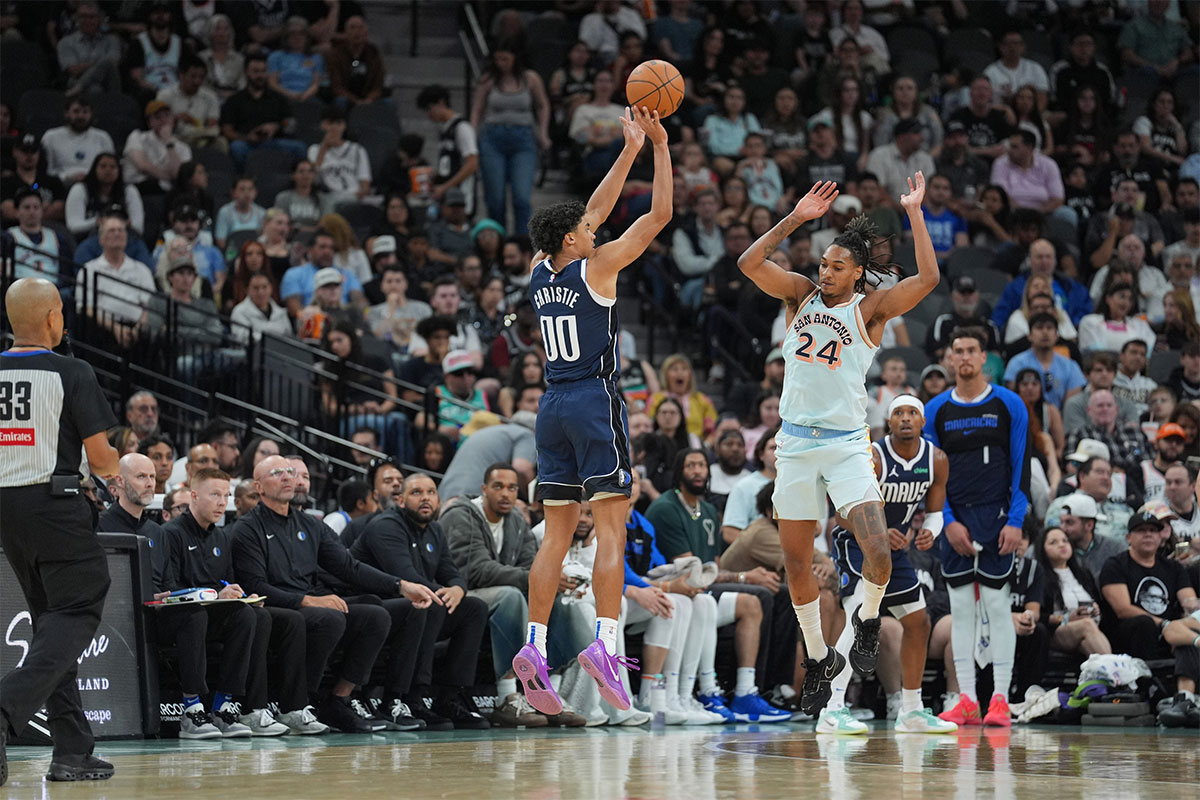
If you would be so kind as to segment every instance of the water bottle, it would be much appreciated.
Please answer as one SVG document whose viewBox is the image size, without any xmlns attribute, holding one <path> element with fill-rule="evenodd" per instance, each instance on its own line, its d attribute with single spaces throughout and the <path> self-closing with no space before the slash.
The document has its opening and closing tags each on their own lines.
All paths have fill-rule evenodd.
<svg viewBox="0 0 1200 800">
<path fill-rule="evenodd" d="M 662 674 L 658 674 L 654 676 L 655 682 L 650 694 L 650 712 L 652 716 L 651 726 L 653 730 L 662 730 L 665 726 L 665 715 L 667 699 L 665 678 Z"/>
</svg>

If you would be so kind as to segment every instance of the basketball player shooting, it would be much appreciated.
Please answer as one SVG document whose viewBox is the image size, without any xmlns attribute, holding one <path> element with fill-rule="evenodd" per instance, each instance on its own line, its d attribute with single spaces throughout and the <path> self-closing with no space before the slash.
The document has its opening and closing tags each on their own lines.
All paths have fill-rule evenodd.
<svg viewBox="0 0 1200 800">
<path fill-rule="evenodd" d="M 538 211 L 530 222 L 531 241 L 539 251 L 534 259 L 530 287 L 546 354 L 545 374 L 548 385 L 537 418 L 538 481 L 536 495 L 545 508 L 546 533 L 529 574 L 529 630 L 527 642 L 512 661 L 530 704 L 543 714 L 559 714 L 563 706 L 549 679 L 546 652 L 547 625 L 558 589 L 562 564 L 576 528 L 582 498 L 590 499 L 599 544 L 592 577 L 598 615 L 596 640 L 578 655 L 580 664 L 597 683 L 602 697 L 617 709 L 628 709 L 631 701 L 621 682 L 620 668 L 634 663 L 617 657 L 616 634 L 623 588 L 625 528 L 631 485 L 626 409 L 616 382 L 619 378 L 618 323 L 615 307 L 619 271 L 637 259 L 672 217 L 672 173 L 666 133 L 657 114 L 644 108 L 628 109 L 621 120 L 626 144 L 616 162 L 587 203 L 565 202 Z M 595 233 L 615 205 L 632 164 L 647 137 L 653 145 L 654 171 L 651 208 L 618 239 L 596 248 Z"/>
<path fill-rule="evenodd" d="M 791 597 L 809 656 L 800 705 L 804 712 L 815 716 L 831 697 L 833 679 L 846 667 L 846 659 L 822 640 L 817 584 L 811 566 L 818 521 L 826 517 L 826 494 L 841 517 L 847 520 L 863 553 L 863 602 L 852 618 L 855 636 L 849 659 L 854 669 L 866 677 L 873 673 L 879 646 L 879 610 L 891 573 L 888 527 L 873 466 L 866 412 L 865 378 L 887 321 L 912 309 L 936 287 L 941 276 L 921 209 L 925 188 L 924 175 L 918 171 L 900 201 L 908 216 L 914 236 L 918 273 L 889 288 L 865 294 L 868 272 L 882 279 L 890 270 L 871 256 L 878 229 L 866 216 L 854 217 L 821 256 L 817 286 L 804 276 L 786 271 L 766 258 L 799 226 L 826 213 L 838 193 L 835 182 L 818 183 L 798 202 L 793 212 L 760 238 L 739 258 L 739 267 L 762 291 L 786 303 L 788 325 L 782 347 L 786 362 L 780 410 L 782 421 L 777 440 L 777 477 L 773 496 Z"/>
</svg>

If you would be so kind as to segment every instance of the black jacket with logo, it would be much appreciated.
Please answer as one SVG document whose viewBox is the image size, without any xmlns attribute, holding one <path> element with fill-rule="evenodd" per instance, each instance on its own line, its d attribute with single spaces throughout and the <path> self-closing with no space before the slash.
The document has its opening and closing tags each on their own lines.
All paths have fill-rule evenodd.
<svg viewBox="0 0 1200 800">
<path fill-rule="evenodd" d="M 156 522 L 150 519 L 143 513 L 140 518 L 135 518 L 118 503 L 113 503 L 98 519 L 97 531 L 108 533 L 133 533 L 147 538 L 151 549 L 152 577 L 155 592 L 166 591 L 165 583 L 169 557 L 164 529 Z"/>
<path fill-rule="evenodd" d="M 164 588 L 172 591 L 188 588 L 210 588 L 220 591 L 223 587 L 223 581 L 235 583 L 232 553 L 233 537 L 231 528 L 213 526 L 206 531 L 194 517 L 189 509 L 162 527 L 166 534 L 168 559 Z"/>
<path fill-rule="evenodd" d="M 436 520 L 421 530 L 406 512 L 399 509 L 392 509 L 375 515 L 351 548 L 351 554 L 362 562 L 406 581 L 422 584 L 434 590 L 444 587 L 459 586 L 466 592 L 467 584 L 453 561 L 447 540 Z"/>
</svg>

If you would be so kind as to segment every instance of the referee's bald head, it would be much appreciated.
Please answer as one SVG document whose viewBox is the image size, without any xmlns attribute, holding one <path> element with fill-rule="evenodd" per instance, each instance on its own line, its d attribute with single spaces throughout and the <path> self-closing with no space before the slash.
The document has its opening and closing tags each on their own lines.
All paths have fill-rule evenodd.
<svg viewBox="0 0 1200 800">
<path fill-rule="evenodd" d="M 43 278 L 30 277 L 15 281 L 9 288 L 5 296 L 6 310 L 17 344 L 39 344 L 54 347 L 60 343 L 63 331 L 62 300 L 55 284 Z"/>
</svg>

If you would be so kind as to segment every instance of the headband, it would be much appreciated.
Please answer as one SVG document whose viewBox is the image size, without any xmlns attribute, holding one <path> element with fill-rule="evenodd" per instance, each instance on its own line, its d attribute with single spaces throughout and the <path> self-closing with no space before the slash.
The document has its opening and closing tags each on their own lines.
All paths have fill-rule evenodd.
<svg viewBox="0 0 1200 800">
<path fill-rule="evenodd" d="M 924 405 L 918 398 L 910 394 L 904 394 L 898 396 L 892 400 L 888 407 L 887 414 L 888 417 L 892 416 L 897 409 L 904 407 L 911 407 L 915 409 L 924 417 Z"/>
</svg>

